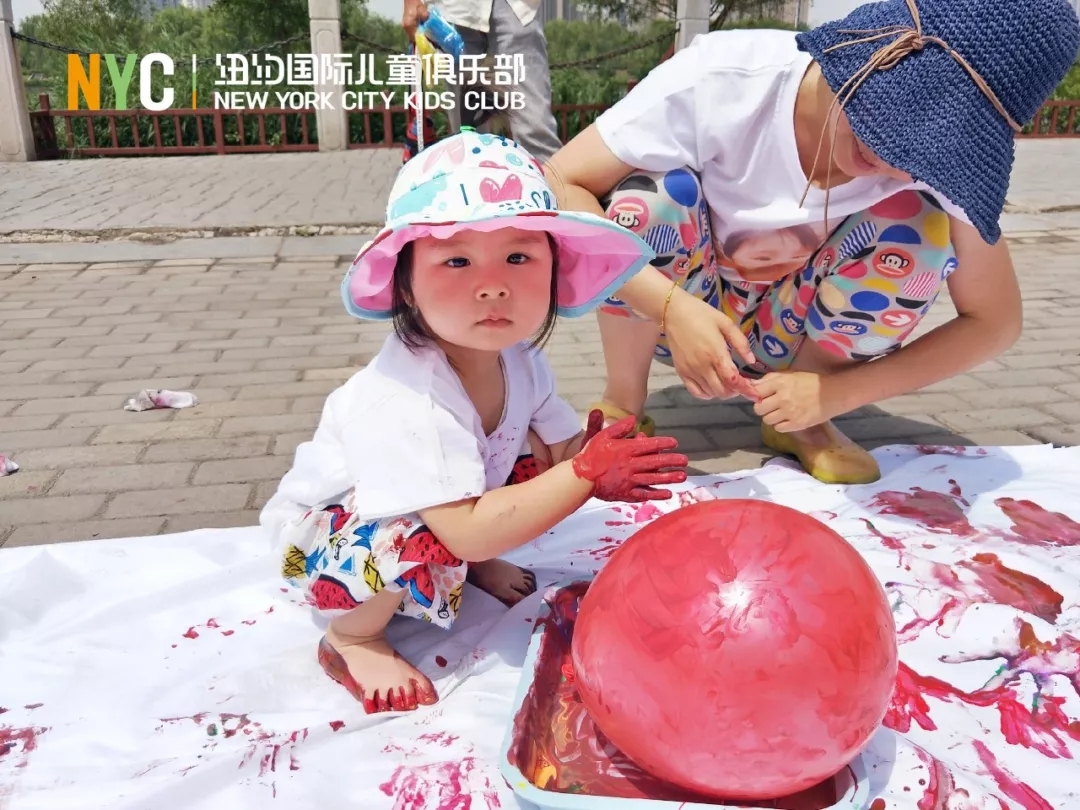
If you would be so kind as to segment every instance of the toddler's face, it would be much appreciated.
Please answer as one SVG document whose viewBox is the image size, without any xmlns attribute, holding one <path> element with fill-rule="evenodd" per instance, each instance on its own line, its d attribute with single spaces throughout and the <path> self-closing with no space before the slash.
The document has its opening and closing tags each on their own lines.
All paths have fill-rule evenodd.
<svg viewBox="0 0 1080 810">
<path fill-rule="evenodd" d="M 464 231 L 447 240 L 424 236 L 414 242 L 412 288 L 415 304 L 428 327 L 438 337 L 454 345 L 479 350 L 498 351 L 535 334 L 544 322 L 550 307 L 553 257 L 546 233 L 505 228 L 490 232 Z"/>
</svg>

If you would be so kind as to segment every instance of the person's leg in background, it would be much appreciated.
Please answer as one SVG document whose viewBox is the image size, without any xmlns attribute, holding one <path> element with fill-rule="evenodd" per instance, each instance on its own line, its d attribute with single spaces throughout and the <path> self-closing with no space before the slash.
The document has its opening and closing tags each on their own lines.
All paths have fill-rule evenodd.
<svg viewBox="0 0 1080 810">
<path fill-rule="evenodd" d="M 459 132 L 462 126 L 477 128 L 482 116 L 482 111 L 478 109 L 467 109 L 464 103 L 465 95 L 469 90 L 478 89 L 483 89 L 483 84 L 476 87 L 469 85 L 464 85 L 455 77 L 454 91 L 456 96 L 456 105 L 450 116 L 452 133 Z M 489 46 L 489 33 L 462 26 L 456 27 L 464 44 L 463 54 L 470 56 L 482 56 L 486 54 Z"/>
<path fill-rule="evenodd" d="M 509 110 L 510 128 L 514 139 L 534 157 L 541 162 L 547 161 L 562 145 L 558 132 L 556 121 L 551 109 L 551 82 L 546 40 L 541 22 L 535 17 L 524 26 L 507 0 L 493 0 L 491 18 L 491 39 L 494 53 L 510 56 L 521 54 L 523 62 L 522 81 L 511 89 L 523 94 L 524 100 L 523 110 Z"/>
<path fill-rule="evenodd" d="M 602 203 L 609 218 L 643 238 L 658 254 L 651 264 L 698 298 L 707 299 L 715 296 L 717 279 L 711 251 L 711 235 L 699 179 L 690 169 L 678 169 L 668 172 L 636 172 L 624 179 Z M 640 316 L 614 296 L 603 303 L 597 313 L 606 367 L 606 384 L 602 401 L 591 406 L 604 411 L 607 425 L 629 413 L 638 416 L 638 429 L 652 435 L 656 424 L 643 412 L 648 393 L 648 378 L 653 357 L 668 362 L 671 355 L 658 325 Z"/>
<path fill-rule="evenodd" d="M 867 362 L 896 350 L 934 303 L 945 279 L 957 265 L 950 240 L 948 217 L 930 195 L 907 190 L 849 218 L 832 234 L 805 270 L 776 284 L 755 312 L 750 338 L 755 355 L 772 370 L 804 371 L 827 374 L 854 363 Z M 763 439 L 769 448 L 798 458 L 808 472 L 827 483 L 870 483 L 881 475 L 874 458 L 842 434 L 830 421 L 806 430 L 782 434 L 763 424 Z"/>
</svg>

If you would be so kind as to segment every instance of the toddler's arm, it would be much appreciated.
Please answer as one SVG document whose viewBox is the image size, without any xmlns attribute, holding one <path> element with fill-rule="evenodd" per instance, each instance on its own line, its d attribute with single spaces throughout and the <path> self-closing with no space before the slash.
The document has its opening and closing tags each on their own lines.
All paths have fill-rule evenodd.
<svg viewBox="0 0 1080 810">
<path fill-rule="evenodd" d="M 586 440 L 586 432 L 583 430 L 569 439 L 549 446 L 552 458 L 552 462 L 555 464 L 571 459 L 582 450 Z"/>
<path fill-rule="evenodd" d="M 420 518 L 451 553 L 468 562 L 491 559 L 528 542 L 547 531 L 578 509 L 592 496 L 609 500 L 627 500 L 664 499 L 671 496 L 669 491 L 653 489 L 653 485 L 677 483 L 685 480 L 686 455 L 667 452 L 678 445 L 672 437 L 624 438 L 634 430 L 635 420 L 632 416 L 596 432 L 603 417 L 598 411 L 590 415 L 589 441 L 581 452 L 528 481 L 490 491 L 478 498 L 421 510 Z"/>
</svg>

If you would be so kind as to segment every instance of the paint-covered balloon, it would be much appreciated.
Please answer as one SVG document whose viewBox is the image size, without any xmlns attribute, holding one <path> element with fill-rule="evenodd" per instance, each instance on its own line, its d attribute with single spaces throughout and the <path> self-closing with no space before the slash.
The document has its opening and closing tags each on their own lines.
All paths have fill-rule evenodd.
<svg viewBox="0 0 1080 810">
<path fill-rule="evenodd" d="M 635 534 L 612 557 L 596 577 L 582 601 L 572 641 L 572 658 L 580 696 L 591 717 L 613 744 L 645 770 L 675 785 L 710 797 L 743 800 L 769 799 L 798 792 L 834 775 L 855 758 L 881 724 L 894 688 L 898 663 L 895 623 L 883 588 L 859 553 L 832 529 L 799 511 L 760 500 L 730 499 L 698 503 L 664 515 Z"/>
</svg>

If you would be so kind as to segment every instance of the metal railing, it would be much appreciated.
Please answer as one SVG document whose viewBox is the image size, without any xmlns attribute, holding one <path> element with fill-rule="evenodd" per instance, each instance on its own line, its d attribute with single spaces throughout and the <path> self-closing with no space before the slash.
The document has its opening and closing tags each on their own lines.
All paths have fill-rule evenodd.
<svg viewBox="0 0 1080 810">
<path fill-rule="evenodd" d="M 1033 121 L 1020 136 L 1030 138 L 1047 138 L 1080 137 L 1080 128 L 1078 120 L 1078 110 L 1080 110 L 1080 100 L 1074 99 L 1049 101 L 1041 107 Z"/>
<path fill-rule="evenodd" d="M 39 109 L 30 113 L 38 159 L 93 157 L 150 156 L 318 151 L 314 108 L 291 109 L 271 108 L 241 111 L 205 108 L 153 111 L 145 109 L 114 110 L 52 109 L 48 94 L 39 95 Z M 402 105 L 379 110 L 349 111 L 350 149 L 391 148 L 402 147 L 407 110 Z M 559 104 L 552 107 L 564 144 L 586 127 L 609 105 L 599 104 L 583 105 Z"/>
</svg>

